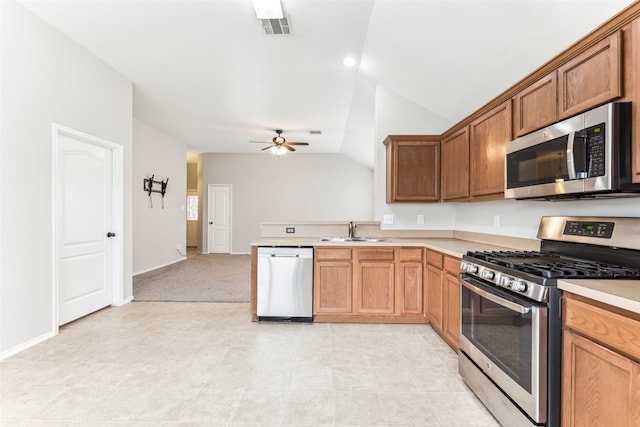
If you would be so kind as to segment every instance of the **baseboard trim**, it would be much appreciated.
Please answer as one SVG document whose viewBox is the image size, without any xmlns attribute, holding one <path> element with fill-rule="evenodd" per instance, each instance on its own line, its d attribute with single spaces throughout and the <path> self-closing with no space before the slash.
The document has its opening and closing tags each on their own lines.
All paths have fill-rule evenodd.
<svg viewBox="0 0 640 427">
<path fill-rule="evenodd" d="M 177 259 L 173 261 L 160 265 L 156 266 L 137 272 L 133 273 L 132 277 L 133 276 L 134 276 L 145 273 L 151 271 L 177 263 L 183 261 L 187 259 L 187 256 L 183 258 Z"/>
<path fill-rule="evenodd" d="M 7 350 L 0 353 L 0 360 L 3 360 L 30 348 L 47 340 L 57 335 L 57 332 L 51 331 L 21 344 L 17 346 Z"/>
</svg>

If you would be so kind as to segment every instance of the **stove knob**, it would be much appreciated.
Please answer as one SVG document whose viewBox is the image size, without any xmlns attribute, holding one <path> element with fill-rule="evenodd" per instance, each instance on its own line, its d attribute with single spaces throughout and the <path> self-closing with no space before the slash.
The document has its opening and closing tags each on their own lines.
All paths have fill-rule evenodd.
<svg viewBox="0 0 640 427">
<path fill-rule="evenodd" d="M 478 272 L 479 267 L 474 265 L 470 264 L 467 267 L 467 272 L 471 274 L 474 274 Z"/>
<path fill-rule="evenodd" d="M 466 261 L 461 261 L 460 270 L 465 271 L 466 271 L 468 265 Z"/>
<path fill-rule="evenodd" d="M 510 287 L 510 283 L 513 281 L 508 278 L 509 277 L 502 276 L 500 280 L 500 286 L 502 286 L 508 288 Z"/>
<path fill-rule="evenodd" d="M 511 285 L 511 289 L 517 292 L 524 292 L 527 290 L 527 286 L 526 283 L 522 282 L 523 281 L 514 280 Z"/>
<path fill-rule="evenodd" d="M 481 274 L 482 278 L 489 280 L 493 280 L 495 276 L 495 273 L 491 271 L 487 270 L 483 270 Z"/>
</svg>

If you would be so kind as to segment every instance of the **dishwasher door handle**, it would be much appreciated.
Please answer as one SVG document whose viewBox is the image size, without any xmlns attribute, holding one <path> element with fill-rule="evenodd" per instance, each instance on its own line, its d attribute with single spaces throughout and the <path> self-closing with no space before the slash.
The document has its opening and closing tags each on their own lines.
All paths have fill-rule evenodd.
<svg viewBox="0 0 640 427">
<path fill-rule="evenodd" d="M 272 254 L 269 256 L 273 257 L 290 258 L 298 258 L 301 256 L 298 254 Z"/>
</svg>

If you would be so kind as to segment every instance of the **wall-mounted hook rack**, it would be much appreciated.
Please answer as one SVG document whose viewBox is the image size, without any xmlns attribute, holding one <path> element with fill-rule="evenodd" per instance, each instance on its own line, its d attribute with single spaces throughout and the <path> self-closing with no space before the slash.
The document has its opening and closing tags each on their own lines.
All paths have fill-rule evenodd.
<svg viewBox="0 0 640 427">
<path fill-rule="evenodd" d="M 164 208 L 164 199 L 169 178 L 165 180 L 161 181 L 154 180 L 155 174 L 148 178 L 143 179 L 143 190 L 148 193 L 149 199 L 149 207 L 152 208 L 153 206 L 151 197 L 152 193 L 160 193 L 162 197 L 162 208 Z M 154 184 L 160 185 L 160 189 L 154 188 Z"/>
</svg>

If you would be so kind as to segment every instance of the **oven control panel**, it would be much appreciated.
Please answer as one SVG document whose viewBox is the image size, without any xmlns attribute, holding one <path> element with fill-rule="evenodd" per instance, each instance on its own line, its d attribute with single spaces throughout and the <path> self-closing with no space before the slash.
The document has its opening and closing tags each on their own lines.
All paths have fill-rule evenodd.
<svg viewBox="0 0 640 427">
<path fill-rule="evenodd" d="M 461 263 L 461 270 L 467 274 L 481 279 L 494 285 L 511 291 L 520 294 L 537 301 L 546 301 L 548 297 L 547 293 L 548 291 L 545 286 L 514 276 L 474 262 L 464 258 Z"/>
<path fill-rule="evenodd" d="M 563 231 L 563 235 L 583 236 L 609 239 L 612 237 L 614 226 L 614 222 L 577 221 L 567 221 Z"/>
</svg>

